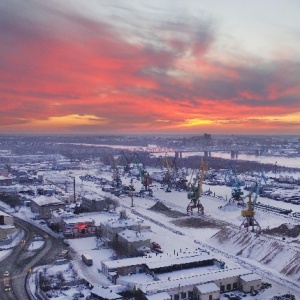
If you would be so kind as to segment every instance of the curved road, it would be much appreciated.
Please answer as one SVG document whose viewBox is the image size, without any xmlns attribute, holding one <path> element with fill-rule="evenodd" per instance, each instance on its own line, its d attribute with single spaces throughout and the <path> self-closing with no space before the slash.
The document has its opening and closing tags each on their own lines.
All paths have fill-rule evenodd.
<svg viewBox="0 0 300 300">
<path fill-rule="evenodd" d="M 39 265 L 49 264 L 56 260 L 60 252 L 66 248 L 61 239 L 52 236 L 41 229 L 23 220 L 14 217 L 14 222 L 16 226 L 21 228 L 24 232 L 24 237 L 25 243 L 21 243 L 15 247 L 10 255 L 1 262 L 0 269 L 1 282 L 0 289 L 1 300 L 14 300 L 19 299 L 26 300 L 30 299 L 27 294 L 25 287 L 26 277 L 32 268 Z M 31 242 L 33 242 L 36 235 L 43 237 L 45 242 L 43 247 L 35 251 L 27 251 L 28 248 Z M 4 291 L 4 284 L 9 281 L 11 283 L 12 291 Z M 10 275 L 9 277 L 3 277 L 4 271 L 8 271 Z"/>
</svg>

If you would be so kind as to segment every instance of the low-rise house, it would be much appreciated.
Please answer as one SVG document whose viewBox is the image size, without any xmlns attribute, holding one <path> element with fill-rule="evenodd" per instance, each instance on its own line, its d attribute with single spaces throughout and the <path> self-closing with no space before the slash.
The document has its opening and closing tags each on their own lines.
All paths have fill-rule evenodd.
<svg viewBox="0 0 300 300">
<path fill-rule="evenodd" d="M 51 217 L 51 212 L 60 208 L 64 208 L 65 204 L 54 196 L 51 196 L 41 195 L 31 200 L 31 211 L 39 216 L 40 218 L 45 219 L 50 219 Z"/>
<path fill-rule="evenodd" d="M 111 219 L 105 222 L 101 222 L 100 234 L 101 232 L 101 237 L 105 238 L 110 243 L 112 247 L 117 247 L 118 245 L 119 233 L 126 229 L 129 229 L 138 232 L 142 232 L 140 231 L 150 229 L 150 226 L 143 223 L 143 220 L 128 218 L 125 210 L 122 210 L 118 219 L 114 218 Z"/>
<path fill-rule="evenodd" d="M 56 229 L 57 231 L 62 232 L 64 229 L 64 220 L 70 218 L 74 218 L 74 215 L 72 211 L 71 213 L 71 210 L 67 208 L 65 209 L 59 208 L 61 209 L 53 210 L 51 213 L 51 219 L 48 220 L 48 224 L 52 227 Z"/>
<path fill-rule="evenodd" d="M 81 206 L 85 209 L 91 212 L 103 211 L 107 208 L 107 204 L 105 198 L 101 196 L 97 195 L 84 195 L 81 200 Z"/>
<path fill-rule="evenodd" d="M 151 242 L 150 238 L 145 235 L 140 231 L 136 231 L 128 229 L 125 229 L 117 234 L 118 239 L 117 244 L 116 246 L 119 253 L 130 257 L 135 256 L 137 256 L 143 254 L 140 249 L 149 249 L 149 251 L 151 246 L 150 242 Z"/>
</svg>

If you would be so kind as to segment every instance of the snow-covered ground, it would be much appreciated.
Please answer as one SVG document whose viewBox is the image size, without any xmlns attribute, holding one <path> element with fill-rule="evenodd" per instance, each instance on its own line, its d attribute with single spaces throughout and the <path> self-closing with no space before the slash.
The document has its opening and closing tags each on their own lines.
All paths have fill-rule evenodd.
<svg viewBox="0 0 300 300">
<path fill-rule="evenodd" d="M 90 181 L 81 181 L 80 176 L 87 174 L 112 180 L 112 173 L 104 170 L 94 169 L 90 166 L 88 170 L 58 172 L 65 176 L 75 176 L 77 194 L 83 194 L 88 191 L 118 199 L 120 203 L 119 209 L 125 209 L 129 217 L 142 219 L 151 226 L 151 240 L 159 243 L 165 253 L 187 249 L 191 251 L 199 247 L 208 250 L 213 256 L 229 265 L 236 264 L 246 268 L 262 276 L 264 281 L 272 283 L 272 288 L 260 293 L 255 299 L 269 299 L 273 296 L 290 292 L 300 298 L 299 274 L 286 275 L 280 271 L 285 267 L 284 262 L 292 261 L 300 250 L 299 237 L 293 239 L 288 238 L 283 242 L 281 238 L 269 237 L 263 234 L 259 238 L 253 233 L 239 228 L 243 221 L 241 214 L 242 208 L 234 205 L 226 205 L 231 195 L 231 188 L 224 186 L 213 186 L 203 185 L 203 190 L 212 192 L 212 196 L 201 196 L 201 202 L 204 207 L 204 217 L 198 215 L 194 212 L 195 218 L 204 218 L 211 217 L 229 224 L 220 223 L 218 227 L 179 227 L 173 224 L 174 219 L 149 209 L 158 201 L 159 201 L 169 208 L 186 214 L 187 207 L 189 203 L 186 192 L 173 191 L 168 193 L 158 184 L 152 184 L 154 197 L 134 197 L 132 206 L 132 199 L 127 196 L 116 197 L 102 191 L 100 186 Z M 114 253 L 111 249 L 103 248 L 94 237 L 69 240 L 70 246 L 75 252 L 73 264 L 79 276 L 84 278 L 94 285 L 107 285 L 111 284 L 103 274 L 99 272 L 101 261 L 111 259 Z M 290 227 L 299 224 L 299 220 L 287 216 L 256 210 L 255 216 L 262 229 L 271 228 L 288 223 Z M 260 198 L 257 200 L 265 204 L 291 209 L 295 212 L 300 212 L 300 206 L 268 199 Z M 10 213 L 29 220 L 45 230 L 50 230 L 32 219 L 32 214 L 27 207 L 23 207 L 16 213 L 10 209 Z M 238 238 L 248 238 L 252 248 L 239 248 L 233 240 Z M 94 262 L 93 266 L 86 266 L 81 260 L 81 253 L 88 253 L 92 257 Z M 277 242 L 281 251 L 268 260 L 261 256 L 274 253 L 271 245 L 273 241 Z M 49 172 L 45 174 L 51 181 L 59 180 L 56 174 Z M 220 237 L 220 229 L 227 230 L 227 240 L 222 241 Z M 138 192 L 142 186 L 140 181 L 133 179 L 133 184 Z M 133 176 L 123 176 L 122 180 L 123 184 L 129 184 Z M 104 215 L 99 214 L 103 221 Z M 94 214 L 93 219 L 97 219 Z"/>
</svg>

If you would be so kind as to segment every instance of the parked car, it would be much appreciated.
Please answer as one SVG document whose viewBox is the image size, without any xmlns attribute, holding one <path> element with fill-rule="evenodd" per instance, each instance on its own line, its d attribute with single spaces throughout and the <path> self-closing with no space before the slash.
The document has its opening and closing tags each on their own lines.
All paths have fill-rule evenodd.
<svg viewBox="0 0 300 300">
<path fill-rule="evenodd" d="M 8 277 L 9 276 L 9 272 L 7 271 L 5 271 L 4 274 L 5 277 Z"/>
</svg>

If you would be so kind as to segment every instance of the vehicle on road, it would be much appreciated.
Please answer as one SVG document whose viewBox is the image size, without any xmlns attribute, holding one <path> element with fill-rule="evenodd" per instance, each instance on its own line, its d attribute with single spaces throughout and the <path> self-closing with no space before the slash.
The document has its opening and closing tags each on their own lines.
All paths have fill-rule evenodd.
<svg viewBox="0 0 300 300">
<path fill-rule="evenodd" d="M 7 271 L 5 271 L 4 274 L 5 277 L 8 277 L 9 276 L 9 272 Z"/>
<path fill-rule="evenodd" d="M 93 265 L 93 261 L 91 257 L 87 254 L 82 254 L 82 261 L 88 266 L 89 266 Z"/>
</svg>

